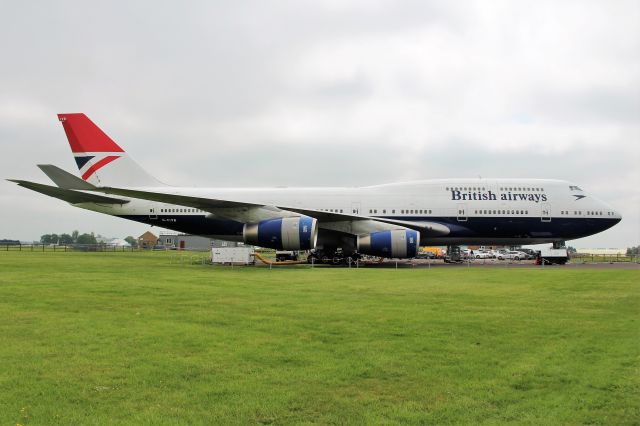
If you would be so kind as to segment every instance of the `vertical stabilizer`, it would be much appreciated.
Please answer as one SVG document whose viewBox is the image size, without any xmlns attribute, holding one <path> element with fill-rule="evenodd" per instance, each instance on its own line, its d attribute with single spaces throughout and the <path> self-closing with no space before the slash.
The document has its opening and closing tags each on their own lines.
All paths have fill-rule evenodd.
<svg viewBox="0 0 640 426">
<path fill-rule="evenodd" d="M 84 113 L 57 114 L 63 126 L 82 179 L 96 186 L 124 187 L 165 186 L 150 175 L 128 156 L 126 152 L 96 125 Z"/>
</svg>

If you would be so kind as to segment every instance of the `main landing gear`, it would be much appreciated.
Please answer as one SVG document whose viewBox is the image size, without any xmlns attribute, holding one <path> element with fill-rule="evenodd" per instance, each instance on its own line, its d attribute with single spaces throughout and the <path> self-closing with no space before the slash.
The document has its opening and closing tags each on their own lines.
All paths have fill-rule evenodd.
<svg viewBox="0 0 640 426">
<path fill-rule="evenodd" d="M 307 263 L 312 264 L 345 265 L 353 264 L 360 259 L 360 255 L 356 252 L 352 253 L 344 253 L 340 250 L 315 250 L 308 255 L 307 259 Z"/>
<path fill-rule="evenodd" d="M 445 263 L 458 263 L 462 262 L 462 254 L 461 250 L 459 246 L 448 246 L 447 249 L 447 253 L 444 260 Z"/>
</svg>

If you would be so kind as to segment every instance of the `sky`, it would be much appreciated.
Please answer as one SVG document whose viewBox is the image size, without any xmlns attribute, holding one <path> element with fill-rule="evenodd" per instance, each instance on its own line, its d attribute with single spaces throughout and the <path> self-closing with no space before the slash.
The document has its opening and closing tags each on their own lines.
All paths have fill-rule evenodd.
<svg viewBox="0 0 640 426">
<path fill-rule="evenodd" d="M 623 214 L 623 222 L 600 234 L 571 242 L 576 247 L 626 247 L 640 245 L 640 3 L 636 1 L 424 1 L 372 0 L 286 1 L 94 2 L 61 0 L 54 2 L 3 2 L 0 18 L 0 177 L 49 182 L 35 164 L 51 163 L 73 172 L 77 171 L 56 112 L 84 112 L 159 180 L 183 186 L 356 186 L 419 179 L 467 177 L 555 178 L 573 181 Z M 0 184 L 0 238 L 32 240 L 45 233 L 88 232 L 114 237 L 143 234 L 147 226 L 81 210 L 2 180 Z"/>
</svg>

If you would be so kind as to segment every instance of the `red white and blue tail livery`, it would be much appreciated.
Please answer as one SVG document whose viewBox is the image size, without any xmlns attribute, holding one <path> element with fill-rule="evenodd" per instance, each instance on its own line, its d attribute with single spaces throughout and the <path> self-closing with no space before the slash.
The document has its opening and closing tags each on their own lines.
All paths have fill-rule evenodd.
<svg viewBox="0 0 640 426">
<path fill-rule="evenodd" d="M 161 186 L 163 185 L 147 173 L 127 155 L 125 151 L 96 125 L 83 113 L 58 114 L 59 120 L 62 124 L 82 179 L 96 186 Z"/>
</svg>

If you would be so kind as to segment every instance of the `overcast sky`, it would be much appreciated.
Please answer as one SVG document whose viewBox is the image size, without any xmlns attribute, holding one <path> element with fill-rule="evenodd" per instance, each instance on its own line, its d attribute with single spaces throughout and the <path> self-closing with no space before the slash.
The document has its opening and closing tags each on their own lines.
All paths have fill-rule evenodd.
<svg viewBox="0 0 640 426">
<path fill-rule="evenodd" d="M 570 243 L 578 247 L 624 247 L 640 244 L 640 3 L 636 1 L 335 1 L 61 2 L 3 2 L 0 17 L 0 177 L 48 181 L 35 165 L 46 162 L 77 171 L 56 112 L 85 112 L 141 164 L 161 180 L 176 185 L 219 186 L 339 185 L 354 186 L 417 179 L 456 177 L 521 177 L 566 179 L 577 183 L 621 212 L 624 221 L 606 232 Z M 140 235 L 148 227 L 75 208 L 2 180 L 0 184 L 0 238 L 30 240 L 51 232 L 91 231 L 108 236 Z"/>
</svg>

